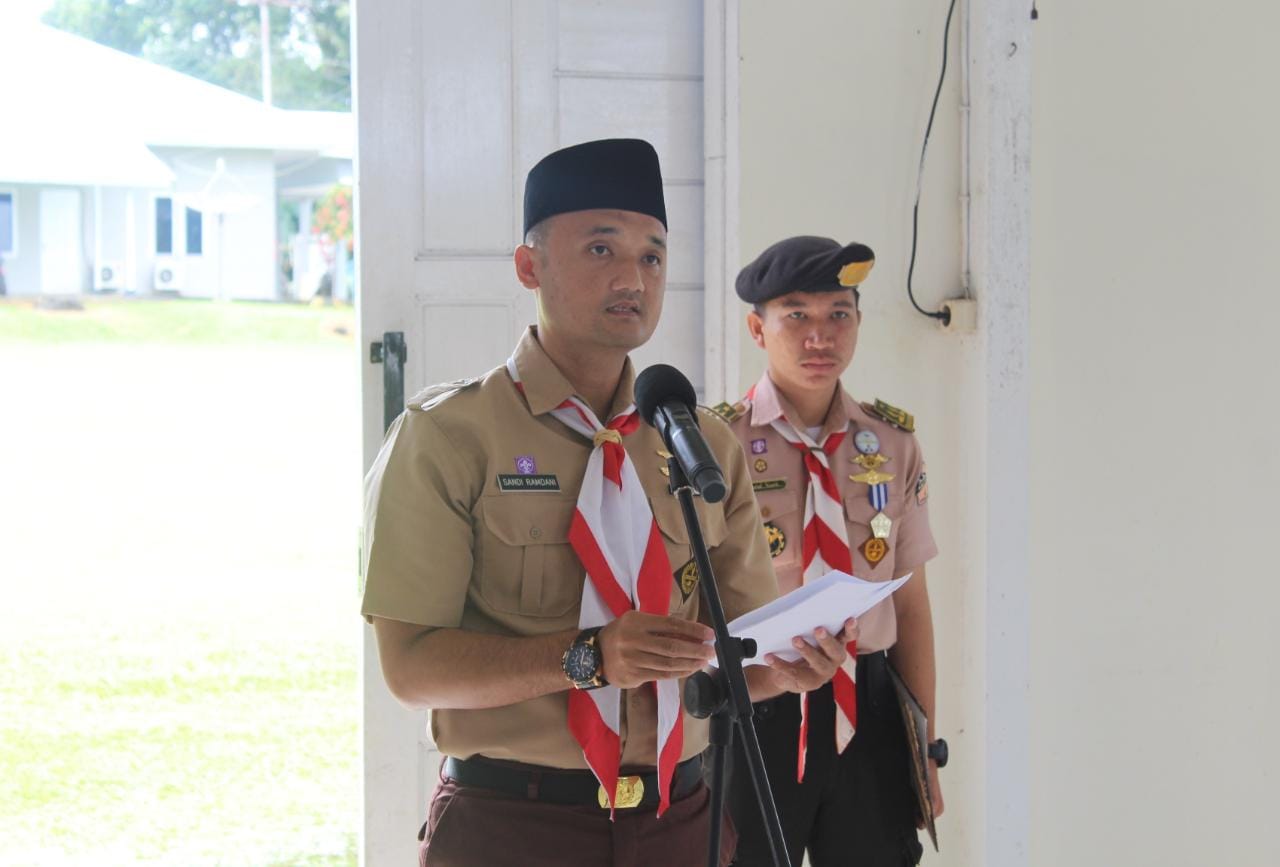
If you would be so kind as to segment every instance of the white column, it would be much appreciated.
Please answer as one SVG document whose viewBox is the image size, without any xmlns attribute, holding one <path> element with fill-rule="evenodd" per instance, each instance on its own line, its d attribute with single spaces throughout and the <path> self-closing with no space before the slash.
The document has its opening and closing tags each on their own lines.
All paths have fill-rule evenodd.
<svg viewBox="0 0 1280 867">
<path fill-rule="evenodd" d="M 741 394 L 739 380 L 740 354 L 740 303 L 732 286 L 739 266 L 739 0 L 706 0 L 704 7 L 704 293 L 705 391 L 707 402 L 732 401 Z"/>
<path fill-rule="evenodd" d="M 1029 864 L 1030 805 L 1029 588 L 1029 454 L 1030 122 L 1031 28 L 1029 0 L 973 0 L 969 23 L 972 112 L 970 151 L 972 267 L 985 350 L 986 578 L 981 660 L 985 695 L 985 797 L 981 863 L 993 867 Z"/>
</svg>

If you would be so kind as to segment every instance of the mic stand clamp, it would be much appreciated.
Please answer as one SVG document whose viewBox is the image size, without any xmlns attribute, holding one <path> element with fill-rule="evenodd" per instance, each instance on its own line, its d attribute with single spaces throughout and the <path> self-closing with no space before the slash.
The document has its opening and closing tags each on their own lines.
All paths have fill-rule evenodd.
<svg viewBox="0 0 1280 867">
<path fill-rule="evenodd" d="M 777 810 L 767 776 L 753 720 L 753 709 L 742 665 L 742 659 L 755 657 L 755 642 L 730 636 L 712 568 L 693 500 L 695 493 L 676 457 L 668 459 L 669 489 L 679 501 L 699 574 L 700 591 L 714 629 L 718 667 L 714 674 L 699 671 L 685 681 L 684 704 L 691 715 L 701 719 L 710 717 L 710 739 L 713 769 L 710 797 L 709 867 L 718 867 L 721 845 L 722 817 L 724 806 L 726 758 L 736 729 L 741 739 L 760 811 L 767 833 L 775 867 L 791 867 Z"/>
</svg>

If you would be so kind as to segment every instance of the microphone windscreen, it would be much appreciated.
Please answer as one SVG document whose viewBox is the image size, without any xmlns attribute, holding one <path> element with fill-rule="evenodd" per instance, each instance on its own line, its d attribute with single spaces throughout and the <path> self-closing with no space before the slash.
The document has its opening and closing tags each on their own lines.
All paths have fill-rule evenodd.
<svg viewBox="0 0 1280 867">
<path fill-rule="evenodd" d="M 634 394 L 637 408 L 643 420 L 650 425 L 654 425 L 654 415 L 660 405 L 673 400 L 686 405 L 691 413 L 695 411 L 697 402 L 696 393 L 690 381 L 677 368 L 664 364 L 656 364 L 647 368 L 635 379 Z"/>
</svg>

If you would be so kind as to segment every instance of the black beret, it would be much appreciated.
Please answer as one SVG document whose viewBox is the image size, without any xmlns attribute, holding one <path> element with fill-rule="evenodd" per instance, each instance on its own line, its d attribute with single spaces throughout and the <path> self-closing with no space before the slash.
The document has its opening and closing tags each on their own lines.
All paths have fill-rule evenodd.
<svg viewBox="0 0 1280 867">
<path fill-rule="evenodd" d="M 637 139 L 609 139 L 588 142 L 564 148 L 547 155 L 531 169 L 527 177 L 524 198 L 524 233 L 543 220 L 561 213 L 593 209 L 627 210 L 655 217 L 666 227 L 667 223 L 662 181 L 657 152 L 648 142 Z"/>
<path fill-rule="evenodd" d="M 856 243 L 843 246 L 831 239 L 813 236 L 796 236 L 773 244 L 740 272 L 736 281 L 736 292 L 745 303 L 760 304 L 794 291 L 815 292 L 835 291 L 855 287 L 864 280 L 874 264 L 874 254 L 869 247 Z"/>
</svg>

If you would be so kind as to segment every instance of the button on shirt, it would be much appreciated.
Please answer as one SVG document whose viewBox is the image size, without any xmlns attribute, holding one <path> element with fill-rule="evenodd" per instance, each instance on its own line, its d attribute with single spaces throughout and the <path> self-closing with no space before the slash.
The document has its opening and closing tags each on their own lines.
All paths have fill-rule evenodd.
<svg viewBox="0 0 1280 867">
<path fill-rule="evenodd" d="M 574 389 L 542 348 L 532 327 L 521 340 L 513 357 L 525 391 L 519 392 L 504 366 L 476 381 L 428 390 L 414 399 L 393 425 L 366 479 L 366 559 L 362 614 L 422 625 L 510 636 L 533 636 L 577 627 L 585 572 L 569 544 L 568 533 L 592 444 L 550 415 Z M 702 428 L 725 473 L 730 492 L 720 504 L 696 503 L 727 616 L 731 619 L 773 600 L 778 592 L 744 456 L 728 427 L 718 417 L 703 413 Z M 462 758 L 477 755 L 562 768 L 588 767 L 567 726 L 567 690 L 507 706 L 477 710 L 442 709 L 431 712 L 431 733 L 442 754 Z M 668 491 L 662 440 L 644 423 L 622 441 L 645 490 L 664 541 L 671 569 L 670 615 L 704 622 L 698 589 L 686 567 L 693 556 L 678 502 Z M 651 685 L 624 691 L 622 710 L 622 767 L 653 768 L 656 760 L 656 700 Z M 699 754 L 707 745 L 707 723 L 685 715 L 683 759 Z M 634 370 L 627 360 L 610 417 L 633 401 Z"/>
<path fill-rule="evenodd" d="M 849 421 L 848 433 L 829 460 L 843 504 L 855 576 L 872 581 L 887 581 L 917 569 L 938 554 L 929 523 L 927 501 L 920 503 L 915 486 L 925 466 L 917 438 L 868 413 L 857 401 L 840 388 L 814 441 L 819 444 Z M 773 562 L 780 592 L 785 593 L 803 584 L 803 526 L 808 476 L 802 453 L 773 428 L 771 422 L 784 415 L 799 427 L 799 416 L 766 373 L 755 387 L 751 398 L 744 401 L 744 411 L 730 425 L 746 451 L 763 522 L 770 524 L 776 553 Z M 879 469 L 894 476 L 888 483 L 888 502 L 883 511 L 893 522 L 887 539 L 888 553 L 876 564 L 869 563 L 860 548 L 872 536 L 871 521 L 878 514 L 870 499 L 870 486 L 849 479 L 866 471 L 851 460 L 859 454 L 854 439 L 858 430 L 871 430 L 879 440 L 879 453 L 891 459 Z M 859 617 L 858 651 L 868 653 L 887 649 L 895 643 L 898 629 L 892 596 Z"/>
</svg>

